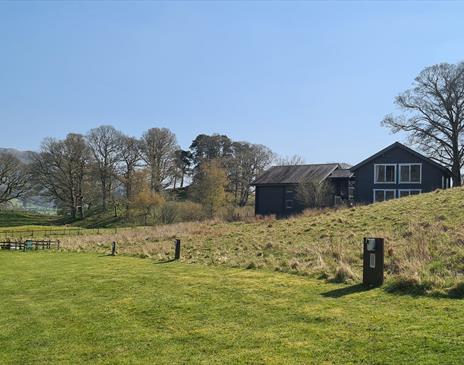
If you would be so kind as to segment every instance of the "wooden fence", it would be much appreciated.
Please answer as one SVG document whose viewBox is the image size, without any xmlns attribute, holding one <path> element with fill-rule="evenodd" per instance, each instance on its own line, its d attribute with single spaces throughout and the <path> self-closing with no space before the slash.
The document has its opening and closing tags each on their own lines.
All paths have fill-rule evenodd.
<svg viewBox="0 0 464 365">
<path fill-rule="evenodd" d="M 58 240 L 54 241 L 50 240 L 27 240 L 23 241 L 19 240 L 15 241 L 7 240 L 5 241 L 0 241 L 0 249 L 5 250 L 19 250 L 24 251 L 29 250 L 50 249 L 53 247 L 59 249 L 60 245 L 60 241 Z"/>
<path fill-rule="evenodd" d="M 63 236 L 73 236 L 99 234 L 115 234 L 118 232 L 118 228 L 117 227 L 113 228 L 72 228 L 56 229 L 52 229 L 22 230 L 0 230 L 0 238 L 11 238 L 18 237 L 22 238 L 31 237 L 40 237 Z"/>
</svg>

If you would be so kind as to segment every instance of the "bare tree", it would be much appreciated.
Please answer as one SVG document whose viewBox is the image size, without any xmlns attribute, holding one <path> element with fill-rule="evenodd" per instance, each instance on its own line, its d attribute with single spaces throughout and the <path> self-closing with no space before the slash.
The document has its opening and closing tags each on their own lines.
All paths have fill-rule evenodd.
<svg viewBox="0 0 464 365">
<path fill-rule="evenodd" d="M 233 142 L 232 147 L 232 157 L 227 165 L 228 169 L 232 192 L 234 193 L 234 199 L 236 204 L 240 206 L 246 205 L 251 191 L 251 184 L 271 163 L 274 157 L 273 151 L 262 145 L 253 144 L 246 142 Z"/>
<path fill-rule="evenodd" d="M 279 166 L 296 165 L 300 165 L 305 164 L 305 162 L 304 158 L 298 155 L 295 155 L 291 156 L 281 156 L 276 159 L 275 164 L 275 165 Z"/>
<path fill-rule="evenodd" d="M 326 180 L 320 181 L 316 180 L 309 178 L 311 179 L 305 179 L 298 184 L 296 192 L 296 197 L 299 202 L 305 207 L 312 208 L 319 208 L 331 205 L 331 199 L 333 191 L 333 186 Z"/>
<path fill-rule="evenodd" d="M 143 134 L 142 141 L 142 157 L 150 169 L 150 182 L 152 191 L 159 192 L 171 185 L 174 172 L 174 162 L 175 152 L 178 148 L 175 134 L 166 128 L 151 128 Z"/>
<path fill-rule="evenodd" d="M 22 197 L 29 189 L 28 180 L 29 182 L 29 174 L 25 165 L 19 161 L 19 159 L 9 153 L 0 153 L 0 205 L 9 202 L 14 199 Z"/>
<path fill-rule="evenodd" d="M 393 133 L 406 132 L 409 136 L 409 142 L 423 151 L 431 158 L 449 168 L 453 176 L 453 186 L 461 186 L 461 169 L 464 163 L 464 63 L 452 64 L 443 63 L 426 68 L 416 77 L 412 88 L 396 97 L 395 102 L 405 114 L 401 116 L 386 115 L 381 124 L 391 129 Z"/>
<path fill-rule="evenodd" d="M 125 193 L 125 197 L 128 202 L 133 199 L 133 193 L 134 177 L 136 169 L 140 162 L 141 158 L 141 142 L 137 139 L 133 137 L 126 136 L 122 136 L 120 140 L 120 155 L 119 178 L 124 187 Z"/>
<path fill-rule="evenodd" d="M 68 209 L 72 217 L 76 219 L 76 216 L 83 217 L 84 179 L 89 158 L 89 151 L 83 135 L 71 133 L 62 141 L 50 138 L 46 139 L 42 144 L 41 151 L 33 156 L 32 170 L 34 179 L 37 185 L 41 187 L 43 193 L 51 197 Z"/>
<path fill-rule="evenodd" d="M 104 125 L 90 130 L 87 136 L 88 145 L 92 154 L 95 170 L 99 180 L 101 192 L 102 209 L 106 210 L 108 201 L 111 195 L 116 171 L 116 166 L 119 159 L 119 151 L 120 141 L 122 134 L 113 127 L 108 125 Z"/>
</svg>

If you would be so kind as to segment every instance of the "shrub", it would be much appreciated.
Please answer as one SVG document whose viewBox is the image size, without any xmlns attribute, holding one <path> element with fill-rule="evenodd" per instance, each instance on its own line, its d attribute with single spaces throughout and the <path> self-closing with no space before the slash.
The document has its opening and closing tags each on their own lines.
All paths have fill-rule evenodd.
<svg viewBox="0 0 464 365">
<path fill-rule="evenodd" d="M 320 208 L 332 205 L 331 199 L 333 191 L 333 186 L 326 181 L 321 182 L 310 178 L 304 180 L 298 185 L 296 194 L 297 200 L 301 203 L 306 207 L 316 208 Z"/>
<path fill-rule="evenodd" d="M 162 223 L 167 224 L 171 224 L 177 222 L 178 217 L 179 213 L 178 203 L 172 201 L 168 201 L 162 206 L 160 215 L 161 221 Z"/>
<path fill-rule="evenodd" d="M 206 217 L 204 210 L 201 204 L 190 201 L 183 202 L 176 202 L 177 212 L 177 217 L 178 221 L 184 222 L 191 221 L 203 221 Z"/>
<path fill-rule="evenodd" d="M 165 201 L 162 195 L 158 193 L 145 189 L 136 195 L 134 202 L 135 207 L 141 210 L 143 217 L 144 225 L 148 225 L 149 220 L 156 221 L 156 217 L 158 213 L 159 208 L 164 205 Z"/>
<path fill-rule="evenodd" d="M 221 219 L 230 222 L 237 221 L 255 221 L 254 207 L 250 206 L 238 207 L 232 205 L 228 205 L 219 209 L 217 216 Z"/>
</svg>

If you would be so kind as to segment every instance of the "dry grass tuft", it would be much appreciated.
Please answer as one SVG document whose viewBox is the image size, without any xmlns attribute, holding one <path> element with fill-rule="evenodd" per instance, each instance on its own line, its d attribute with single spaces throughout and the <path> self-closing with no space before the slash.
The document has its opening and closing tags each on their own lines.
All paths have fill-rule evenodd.
<svg viewBox="0 0 464 365">
<path fill-rule="evenodd" d="M 358 279 L 359 278 L 357 274 L 355 274 L 349 265 L 343 262 L 340 262 L 336 270 L 333 278 L 332 281 L 338 283 L 346 283 L 351 282 Z"/>
</svg>

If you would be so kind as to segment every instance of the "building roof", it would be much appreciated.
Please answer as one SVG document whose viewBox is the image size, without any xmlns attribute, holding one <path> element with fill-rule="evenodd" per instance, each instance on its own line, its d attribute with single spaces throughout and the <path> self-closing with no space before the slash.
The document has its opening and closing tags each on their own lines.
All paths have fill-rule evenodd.
<svg viewBox="0 0 464 365">
<path fill-rule="evenodd" d="M 349 178 L 353 176 L 354 174 L 349 168 L 345 169 L 346 168 L 341 168 L 334 170 L 329 176 L 329 178 Z"/>
<path fill-rule="evenodd" d="M 352 172 L 356 170 L 367 163 L 381 156 L 385 153 L 395 148 L 399 148 L 404 150 L 421 159 L 433 165 L 450 174 L 450 170 L 433 160 L 421 154 L 406 146 L 399 142 L 396 142 L 385 148 L 354 166 L 350 168 Z"/>
<path fill-rule="evenodd" d="M 265 172 L 254 181 L 252 185 L 273 184 L 297 184 L 306 179 L 314 179 L 320 181 L 324 180 L 335 171 L 340 168 L 340 164 L 336 163 L 330 163 L 328 164 L 320 164 L 298 165 L 278 166 L 274 166 L 265 171 Z"/>
</svg>

